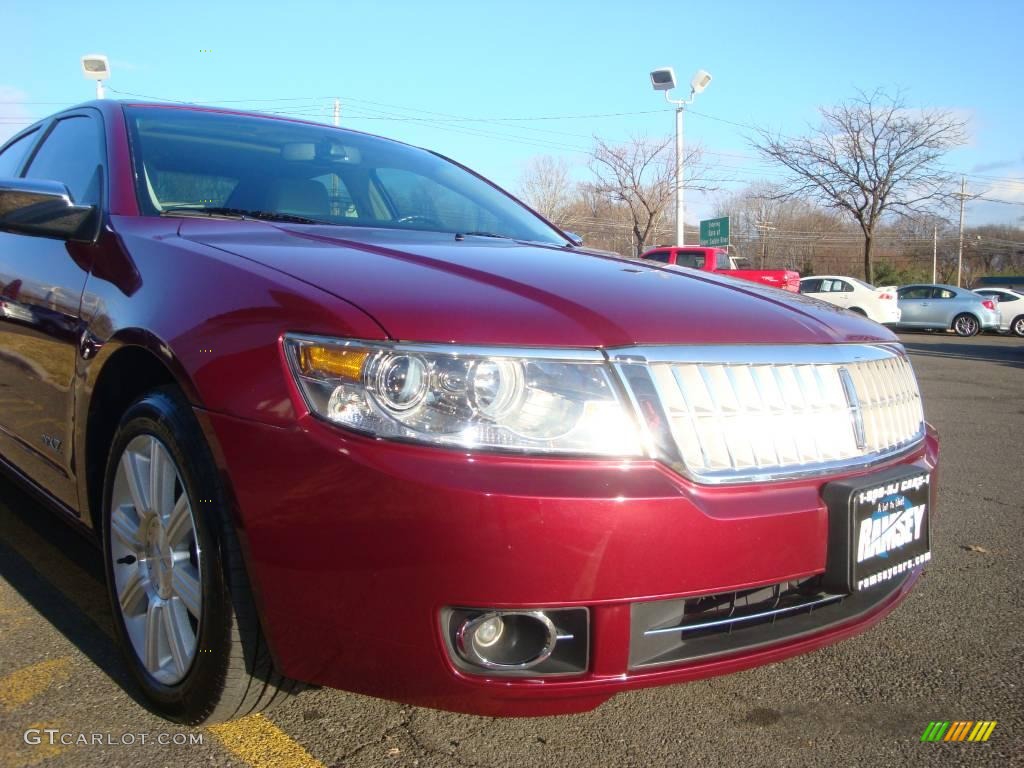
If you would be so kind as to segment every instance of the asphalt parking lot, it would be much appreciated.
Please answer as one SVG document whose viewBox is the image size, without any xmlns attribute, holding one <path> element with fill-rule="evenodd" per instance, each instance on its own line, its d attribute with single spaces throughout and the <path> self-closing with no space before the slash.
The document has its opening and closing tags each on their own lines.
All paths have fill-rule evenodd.
<svg viewBox="0 0 1024 768">
<path fill-rule="evenodd" d="M 1024 765 L 1024 500 L 1019 487 L 1024 460 L 1024 339 L 990 336 L 962 339 L 946 334 L 904 334 L 922 386 L 927 416 L 943 438 L 939 510 L 933 522 L 933 560 L 919 587 L 897 611 L 865 635 L 787 662 L 722 678 L 619 695 L 593 712 L 571 717 L 498 720 L 416 709 L 332 690 L 309 690 L 269 714 L 203 730 L 179 728 L 150 715 L 139 703 L 113 643 L 99 555 L 82 538 L 5 480 L 0 480 L 0 768 L 32 766 L 337 766 L 729 766 Z M 997 725 L 986 743 L 920 743 L 921 732 L 933 720 L 995 720 Z"/>
</svg>

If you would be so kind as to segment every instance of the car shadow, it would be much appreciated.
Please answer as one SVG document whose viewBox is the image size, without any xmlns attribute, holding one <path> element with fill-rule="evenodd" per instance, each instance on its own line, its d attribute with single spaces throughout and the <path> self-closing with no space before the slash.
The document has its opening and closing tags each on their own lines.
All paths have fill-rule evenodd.
<svg viewBox="0 0 1024 768">
<path fill-rule="evenodd" d="M 37 613 L 63 635 L 139 705 L 149 709 L 142 693 L 128 672 L 113 636 L 112 620 L 105 588 L 101 551 L 91 542 L 26 493 L 6 476 L 0 475 L 0 568 L 0 577 L 18 593 Z"/>
<path fill-rule="evenodd" d="M 141 707 L 158 717 L 129 671 L 120 649 L 114 638 L 113 618 L 106 589 L 102 551 L 86 529 L 71 525 L 57 512 L 45 505 L 0 470 L 0 578 L 13 588 L 37 613 L 73 644 Z M 257 679 L 268 682 L 266 669 L 254 671 L 251 666 L 257 654 L 246 653 L 247 666 Z"/>
<path fill-rule="evenodd" d="M 926 334 L 907 334 L 901 331 L 901 341 L 906 350 L 915 355 L 963 360 L 972 360 L 995 363 L 1024 369 L 1024 342 L 1016 343 L 1007 343 L 1006 337 L 996 337 L 978 336 L 964 339 L 953 337 L 943 340 L 931 341 L 936 337 Z M 919 342 L 915 337 L 921 338 Z"/>
</svg>

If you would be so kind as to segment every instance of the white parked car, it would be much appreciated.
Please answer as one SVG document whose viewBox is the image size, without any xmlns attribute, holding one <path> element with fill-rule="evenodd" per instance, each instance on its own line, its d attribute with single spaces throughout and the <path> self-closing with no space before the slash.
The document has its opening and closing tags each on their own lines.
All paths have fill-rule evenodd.
<svg viewBox="0 0 1024 768">
<path fill-rule="evenodd" d="M 997 302 L 996 306 L 999 316 L 999 331 L 1004 332 L 1010 332 L 1019 337 L 1024 337 L 1024 293 L 1004 288 L 990 287 L 982 287 L 973 292 Z"/>
<path fill-rule="evenodd" d="M 895 286 L 876 287 L 856 278 L 841 276 L 812 276 L 801 279 L 799 288 L 801 293 L 868 317 L 876 322 L 884 324 L 895 324 L 901 320 L 901 312 L 898 306 Z"/>
</svg>

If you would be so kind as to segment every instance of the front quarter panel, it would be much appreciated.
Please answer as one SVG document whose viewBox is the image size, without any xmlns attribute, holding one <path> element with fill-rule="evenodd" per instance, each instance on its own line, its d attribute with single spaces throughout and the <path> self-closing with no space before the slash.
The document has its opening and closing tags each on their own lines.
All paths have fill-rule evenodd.
<svg viewBox="0 0 1024 768">
<path fill-rule="evenodd" d="M 180 383 L 193 403 L 210 410 L 269 423 L 292 423 L 295 418 L 286 378 L 279 359 L 278 340 L 283 332 L 298 330 L 314 333 L 374 339 L 387 338 L 376 321 L 350 304 L 281 273 L 233 255 L 176 236 L 180 219 L 112 217 L 104 248 L 83 297 L 83 317 L 100 352 L 88 369 L 87 381 L 94 384 L 104 361 L 122 344 L 143 344 L 159 355 L 177 375 L 188 379 Z"/>
</svg>

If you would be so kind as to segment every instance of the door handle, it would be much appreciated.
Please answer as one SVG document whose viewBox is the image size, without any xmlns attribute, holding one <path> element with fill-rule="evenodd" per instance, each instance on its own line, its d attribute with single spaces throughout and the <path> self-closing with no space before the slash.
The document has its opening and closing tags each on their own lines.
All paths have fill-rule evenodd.
<svg viewBox="0 0 1024 768">
<path fill-rule="evenodd" d="M 90 331 L 86 330 L 81 335 L 79 349 L 82 359 L 89 360 L 96 356 L 103 346 L 103 342 L 95 336 Z"/>
</svg>

